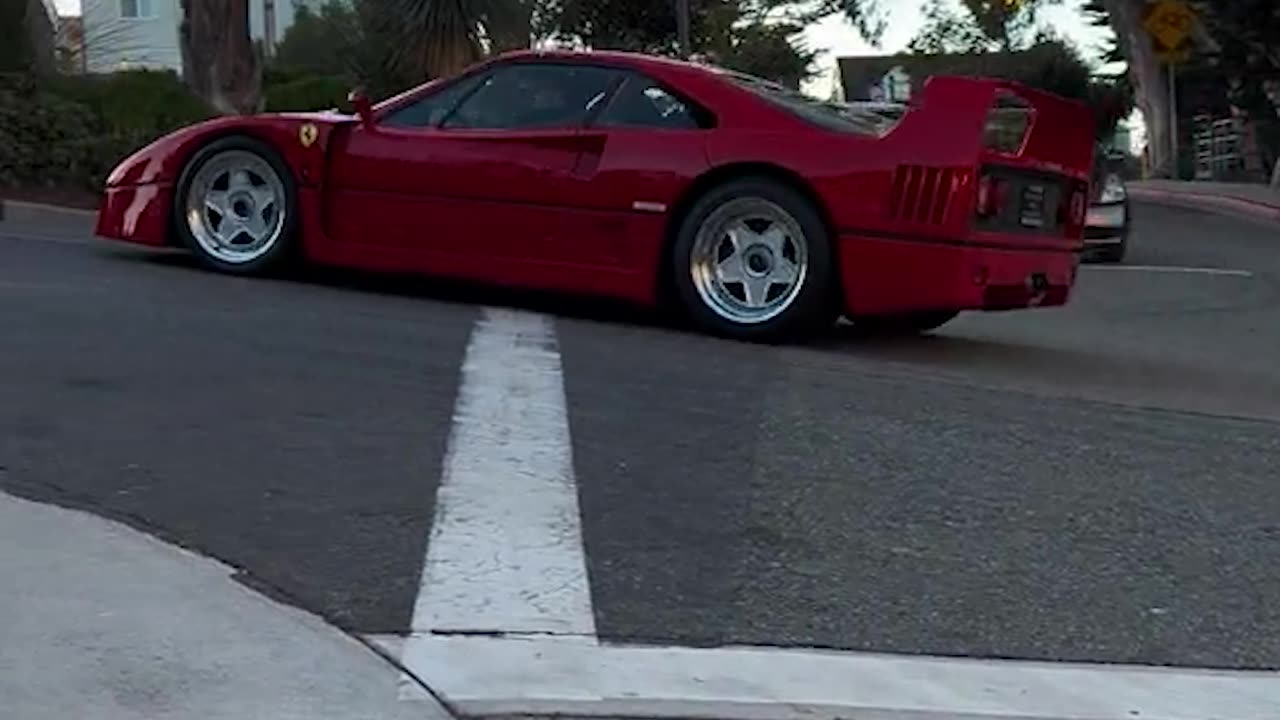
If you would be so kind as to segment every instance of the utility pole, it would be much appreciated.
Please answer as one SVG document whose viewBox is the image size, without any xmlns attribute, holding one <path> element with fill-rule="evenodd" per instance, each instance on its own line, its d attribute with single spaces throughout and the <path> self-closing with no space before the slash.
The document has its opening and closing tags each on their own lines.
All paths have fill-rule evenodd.
<svg viewBox="0 0 1280 720">
<path fill-rule="evenodd" d="M 1171 154 L 1171 173 L 1174 180 L 1180 179 L 1178 102 L 1177 97 L 1176 68 L 1175 62 L 1167 64 L 1169 104 L 1169 125 Z"/>
<path fill-rule="evenodd" d="M 677 30 L 677 38 L 680 56 L 687 59 L 691 55 L 690 40 L 690 0 L 675 0 L 675 7 Z"/>
<path fill-rule="evenodd" d="M 276 42 L 276 19 L 275 4 L 274 0 L 264 0 L 263 4 L 264 16 L 264 22 L 263 26 L 264 36 L 263 49 L 265 56 L 269 58 L 273 56 Z"/>
</svg>

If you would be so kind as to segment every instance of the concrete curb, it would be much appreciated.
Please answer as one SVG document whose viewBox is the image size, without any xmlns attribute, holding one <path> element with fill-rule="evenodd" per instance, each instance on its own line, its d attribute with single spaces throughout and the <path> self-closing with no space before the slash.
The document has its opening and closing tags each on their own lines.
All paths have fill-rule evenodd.
<svg viewBox="0 0 1280 720">
<path fill-rule="evenodd" d="M 1174 192 L 1149 188 L 1130 187 L 1128 191 L 1130 196 L 1137 200 L 1202 209 L 1236 217 L 1243 217 L 1280 225 L 1280 206 L 1234 197 L 1192 192 Z"/>
<path fill-rule="evenodd" d="M 637 720 L 953 720 L 1203 720 L 1273 720 L 1280 697 L 1280 672 L 941 657 L 795 648 L 728 646 L 705 648 L 604 644 L 579 636 L 529 635 L 460 636 L 423 633 L 401 638 L 366 638 L 394 652 L 400 646 L 400 660 L 410 676 L 431 687 L 460 717 L 472 720 L 506 720 L 542 718 Z"/>
<path fill-rule="evenodd" d="M 278 602 L 237 580 L 238 569 L 115 521 L 82 511 L 26 500 L 0 491 L 0 576 L 13 579 L 0 592 L 0 696 L 6 700 L 4 718 L 50 718 L 90 715 L 101 720 L 132 720 L 161 716 L 175 720 L 231 720 L 245 717 L 326 719 L 377 718 L 384 720 L 457 720 L 454 715 L 421 687 L 406 688 L 402 668 L 365 641 L 300 608 Z"/>
</svg>

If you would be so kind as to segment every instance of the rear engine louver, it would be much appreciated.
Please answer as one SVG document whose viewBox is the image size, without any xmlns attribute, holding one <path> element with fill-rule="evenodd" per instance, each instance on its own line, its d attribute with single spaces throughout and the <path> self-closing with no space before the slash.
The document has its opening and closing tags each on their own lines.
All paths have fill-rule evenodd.
<svg viewBox="0 0 1280 720">
<path fill-rule="evenodd" d="M 896 168 L 890 198 L 890 217 L 895 220 L 934 224 L 942 224 L 946 222 L 952 199 L 958 187 L 959 174 L 955 169 L 905 165 Z"/>
</svg>

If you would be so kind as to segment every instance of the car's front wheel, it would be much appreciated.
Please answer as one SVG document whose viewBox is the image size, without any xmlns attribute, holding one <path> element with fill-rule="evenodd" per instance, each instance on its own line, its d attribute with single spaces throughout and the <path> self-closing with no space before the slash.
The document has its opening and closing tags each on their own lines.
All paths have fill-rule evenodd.
<svg viewBox="0 0 1280 720">
<path fill-rule="evenodd" d="M 260 141 L 245 137 L 228 137 L 208 144 L 194 155 L 180 177 L 174 199 L 174 214 L 179 237 L 205 265 L 223 272 L 246 275 L 263 273 L 280 265 L 292 252 L 296 226 L 296 189 L 291 172 L 273 149 Z"/>
<path fill-rule="evenodd" d="M 713 188 L 695 203 L 680 225 L 673 252 L 675 286 L 686 311 L 700 328 L 719 335 L 747 340 L 768 341 L 790 339 L 831 323 L 835 317 L 833 257 L 827 229 L 817 209 L 807 198 L 785 185 L 766 178 L 743 178 Z"/>
</svg>

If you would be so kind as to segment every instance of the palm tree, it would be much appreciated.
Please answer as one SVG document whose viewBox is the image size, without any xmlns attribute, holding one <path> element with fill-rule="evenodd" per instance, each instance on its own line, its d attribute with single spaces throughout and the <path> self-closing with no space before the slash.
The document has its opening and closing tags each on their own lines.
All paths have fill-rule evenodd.
<svg viewBox="0 0 1280 720">
<path fill-rule="evenodd" d="M 481 37 L 484 6 L 489 0 L 367 0 L 381 6 L 379 14 L 386 24 L 387 37 L 393 42 L 392 63 L 402 72 L 411 77 L 422 80 L 450 75 L 478 60 L 482 55 Z"/>
<path fill-rule="evenodd" d="M 537 11 L 546 7 L 547 2 L 538 0 L 478 0 L 481 7 L 482 23 L 490 54 L 531 47 L 534 31 L 533 27 Z"/>
</svg>

